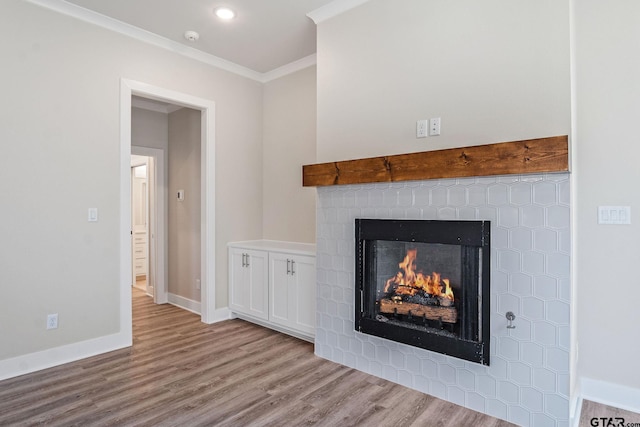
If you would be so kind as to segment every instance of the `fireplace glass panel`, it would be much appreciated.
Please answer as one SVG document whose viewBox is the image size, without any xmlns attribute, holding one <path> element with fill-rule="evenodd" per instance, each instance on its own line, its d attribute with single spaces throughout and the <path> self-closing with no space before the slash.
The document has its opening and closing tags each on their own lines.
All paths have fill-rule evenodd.
<svg viewBox="0 0 640 427">
<path fill-rule="evenodd" d="M 434 333 L 447 333 L 459 337 L 459 323 L 453 320 L 458 310 L 455 298 L 461 298 L 461 266 L 462 258 L 461 247 L 456 245 L 374 240 L 369 242 L 369 250 L 373 259 L 369 265 L 374 283 L 369 284 L 375 300 L 373 304 L 375 320 L 386 322 L 391 322 L 401 327 L 416 329 L 429 329 Z"/>
<path fill-rule="evenodd" d="M 489 293 L 489 238 L 490 224 L 486 221 L 437 221 L 356 219 L 356 330 L 365 333 L 489 365 L 488 349 L 489 335 L 488 297 Z"/>
</svg>

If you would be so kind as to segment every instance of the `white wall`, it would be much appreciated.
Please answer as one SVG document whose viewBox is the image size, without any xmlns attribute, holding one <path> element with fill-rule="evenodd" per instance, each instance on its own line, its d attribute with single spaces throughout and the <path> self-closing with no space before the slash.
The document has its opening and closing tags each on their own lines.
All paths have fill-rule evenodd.
<svg viewBox="0 0 640 427">
<path fill-rule="evenodd" d="M 263 115 L 263 195 L 264 199 L 263 214 L 263 237 L 267 239 L 315 243 L 315 189 L 302 187 L 302 165 L 315 163 L 316 155 L 316 67 L 310 67 L 305 69 L 269 82 L 264 85 Z"/>
<path fill-rule="evenodd" d="M 120 293 L 119 273 L 120 167 L 120 78 L 126 78 L 211 100 L 216 104 L 216 307 L 225 307 L 227 302 L 227 274 L 226 245 L 228 241 L 255 238 L 262 235 L 262 187 L 256 184 L 262 180 L 262 84 L 53 12 L 19 0 L 4 0 L 0 6 L 0 50 L 3 54 L 0 78 L 4 83 L 0 111 L 0 138 L 3 154 L 0 158 L 0 191 L 3 195 L 0 249 L 0 360 L 118 333 Z M 59 313 L 59 328 L 53 332 L 44 330 L 47 313 Z M 99 222 L 87 223 L 88 207 L 99 208 Z"/>
<path fill-rule="evenodd" d="M 638 368 L 640 311 L 640 289 L 638 277 L 640 229 L 640 190 L 640 170 L 635 161 L 639 152 L 637 124 L 640 112 L 640 3 L 633 0 L 618 0 L 603 2 L 595 0 L 574 1 L 575 41 L 576 132 L 577 222 L 577 270 L 576 274 L 578 342 L 578 377 L 634 388 L 636 397 L 640 396 L 640 372 Z M 631 205 L 632 226 L 597 225 L 597 209 L 599 205 Z M 595 395 L 587 390 L 590 398 L 616 400 L 600 386 Z M 637 398 L 635 410 L 640 410 Z"/>
<path fill-rule="evenodd" d="M 169 180 L 168 215 L 168 270 L 169 274 L 168 289 L 169 293 L 183 297 L 193 301 L 201 301 L 200 290 L 196 288 L 196 280 L 200 280 L 201 274 L 201 112 L 190 108 L 183 108 L 169 114 L 168 175 Z M 176 195 L 179 190 L 184 191 L 184 200 L 178 201 Z"/>
<path fill-rule="evenodd" d="M 527 0 L 515 2 L 503 0 L 472 1 L 404 0 L 400 2 L 373 0 L 318 25 L 318 162 L 410 152 L 548 136 L 569 134 L 570 123 L 569 42 L 569 6 L 567 1 L 547 0 Z M 442 120 L 442 136 L 423 139 L 415 139 L 416 120 L 440 116 Z"/>
</svg>

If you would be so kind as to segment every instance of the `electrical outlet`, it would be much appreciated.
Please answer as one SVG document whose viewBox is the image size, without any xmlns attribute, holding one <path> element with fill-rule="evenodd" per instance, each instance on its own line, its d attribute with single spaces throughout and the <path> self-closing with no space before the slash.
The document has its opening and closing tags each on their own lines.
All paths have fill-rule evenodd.
<svg viewBox="0 0 640 427">
<path fill-rule="evenodd" d="M 201 281 L 200 279 L 196 279 L 196 289 L 199 290 L 201 289 Z"/>
<path fill-rule="evenodd" d="M 57 329 L 58 327 L 58 315 L 56 312 L 55 314 L 51 314 L 47 315 L 47 323 L 46 328 L 49 329 Z"/>
<path fill-rule="evenodd" d="M 428 120 L 418 120 L 416 123 L 416 138 L 423 138 L 427 137 L 428 131 Z"/>
<path fill-rule="evenodd" d="M 429 122 L 429 136 L 436 136 L 440 135 L 441 131 L 441 118 L 437 117 L 439 118 L 431 118 Z"/>
</svg>

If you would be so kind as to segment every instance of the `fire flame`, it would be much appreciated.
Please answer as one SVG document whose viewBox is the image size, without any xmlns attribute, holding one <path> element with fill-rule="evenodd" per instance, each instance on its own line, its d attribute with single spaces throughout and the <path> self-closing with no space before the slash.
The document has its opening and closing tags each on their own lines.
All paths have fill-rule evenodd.
<svg viewBox="0 0 640 427">
<path fill-rule="evenodd" d="M 421 272 L 416 272 L 415 262 L 417 253 L 417 249 L 409 249 L 403 261 L 399 263 L 399 268 L 403 271 L 399 271 L 396 275 L 388 280 L 385 285 L 384 292 L 387 293 L 394 290 L 396 294 L 403 295 L 415 295 L 420 289 L 428 294 L 449 299 L 454 302 L 454 295 L 448 278 L 441 279 L 441 274 L 434 272 L 430 275 L 425 275 Z"/>
</svg>

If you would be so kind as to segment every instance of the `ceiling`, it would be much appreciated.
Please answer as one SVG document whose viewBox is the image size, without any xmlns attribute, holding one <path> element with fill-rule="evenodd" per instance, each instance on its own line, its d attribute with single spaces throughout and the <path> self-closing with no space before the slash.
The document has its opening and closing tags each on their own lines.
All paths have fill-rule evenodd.
<svg viewBox="0 0 640 427">
<path fill-rule="evenodd" d="M 66 0 L 66 3 L 73 4 L 147 31 L 257 72 L 266 73 L 316 53 L 316 25 L 306 14 L 333 2 L 335 0 Z M 214 16 L 213 10 L 221 6 L 229 7 L 236 12 L 236 17 L 226 23 Z M 200 36 L 198 41 L 190 42 L 184 38 L 185 31 L 196 31 Z"/>
</svg>

